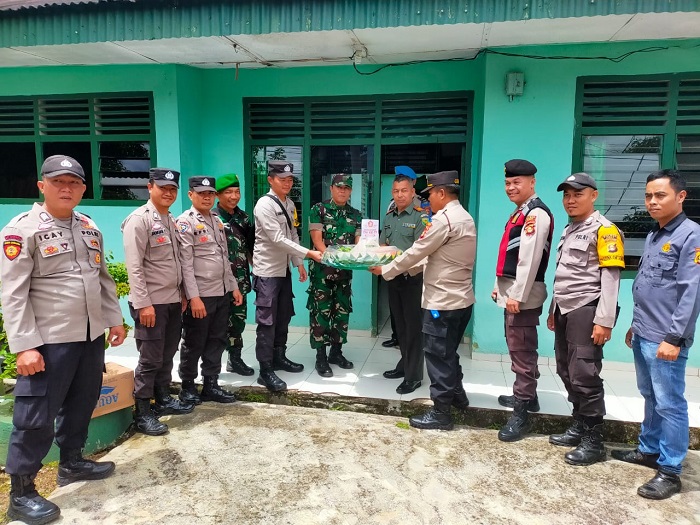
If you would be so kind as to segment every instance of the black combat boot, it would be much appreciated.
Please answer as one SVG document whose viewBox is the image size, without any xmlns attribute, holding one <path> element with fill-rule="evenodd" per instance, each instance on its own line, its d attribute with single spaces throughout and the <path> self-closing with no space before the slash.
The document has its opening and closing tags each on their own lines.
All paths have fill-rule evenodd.
<svg viewBox="0 0 700 525">
<path fill-rule="evenodd" d="M 202 402 L 202 400 L 196 386 L 194 380 L 183 380 L 181 384 L 181 390 L 179 394 L 180 401 L 186 404 L 191 405 L 200 405 Z"/>
<path fill-rule="evenodd" d="M 554 445 L 575 447 L 579 445 L 584 434 L 585 430 L 584 422 L 580 416 L 574 415 L 573 423 L 570 426 L 564 433 L 550 435 L 549 442 Z"/>
<path fill-rule="evenodd" d="M 461 411 L 465 411 L 469 405 L 469 400 L 465 391 L 461 383 L 455 390 L 452 401 L 452 406 Z"/>
<path fill-rule="evenodd" d="M 584 434 L 578 447 L 566 453 L 565 458 L 566 463 L 578 466 L 587 466 L 604 460 L 606 456 L 606 451 L 603 442 L 603 424 L 601 423 L 591 427 L 584 424 Z"/>
<path fill-rule="evenodd" d="M 498 398 L 498 403 L 502 406 L 510 408 L 514 408 L 515 395 L 500 395 Z M 540 407 L 537 394 L 535 397 L 527 402 L 527 408 L 528 412 L 540 412 Z"/>
<path fill-rule="evenodd" d="M 83 458 L 82 454 L 80 450 L 65 450 L 61 449 L 59 466 L 57 474 L 57 485 L 64 486 L 76 481 L 105 479 L 115 470 L 115 463 L 110 461 L 98 462 Z"/>
<path fill-rule="evenodd" d="M 283 391 L 287 389 L 287 384 L 275 374 L 273 367 L 272 362 L 264 362 L 260 361 L 260 374 L 257 380 L 257 383 L 265 387 L 269 390 L 273 392 Z"/>
<path fill-rule="evenodd" d="M 35 488 L 34 481 L 36 474 L 28 475 L 18 475 L 10 474 L 11 485 L 9 503 L 7 514 L 12 520 L 18 520 L 31 525 L 42 525 L 53 521 L 59 518 L 60 514 L 60 508 L 55 504 L 39 495 Z"/>
<path fill-rule="evenodd" d="M 281 370 L 294 373 L 302 372 L 304 368 L 303 364 L 293 362 L 286 357 L 286 346 L 274 347 L 272 366 L 274 371 Z"/>
<path fill-rule="evenodd" d="M 204 376 L 203 386 L 200 397 L 201 397 L 202 401 L 212 401 L 220 403 L 234 403 L 236 399 L 235 395 L 231 392 L 224 389 L 218 384 L 218 376 L 214 375 L 215 376 Z"/>
<path fill-rule="evenodd" d="M 178 415 L 191 413 L 194 409 L 194 404 L 190 403 L 185 403 L 171 396 L 168 386 L 156 386 L 154 388 L 155 403 L 153 407 L 153 411 L 157 416 L 170 415 Z"/>
<path fill-rule="evenodd" d="M 342 353 L 342 344 L 333 344 L 330 346 L 330 350 L 328 358 L 328 363 L 336 365 L 343 369 L 352 369 L 354 366 L 354 364 L 345 358 Z"/>
<path fill-rule="evenodd" d="M 160 422 L 151 410 L 150 405 L 150 399 L 136 398 L 135 401 L 135 417 L 134 424 L 137 431 L 148 435 L 155 436 L 164 434 L 169 431 L 166 424 Z"/>
<path fill-rule="evenodd" d="M 328 359 L 326 354 L 326 350 L 325 346 L 317 349 L 316 353 L 316 357 L 315 368 L 320 377 L 333 377 L 333 372 L 328 363 Z"/>
<path fill-rule="evenodd" d="M 655 476 L 638 488 L 637 492 L 639 496 L 649 499 L 658 500 L 666 499 L 681 491 L 682 486 L 680 476 L 674 473 L 662 472 L 660 469 Z"/>
<path fill-rule="evenodd" d="M 512 414 L 508 421 L 498 432 L 498 439 L 505 442 L 512 442 L 522 439 L 529 430 L 530 426 L 529 418 L 527 408 L 527 401 L 515 398 L 515 401 Z"/>
<path fill-rule="evenodd" d="M 243 345 L 243 341 L 241 337 L 236 337 L 234 340 L 233 346 L 228 349 L 228 358 L 226 366 L 227 372 L 236 373 L 243 376 L 250 376 L 254 374 L 254 369 L 250 367 L 242 360 L 241 355 Z"/>
<path fill-rule="evenodd" d="M 409 422 L 410 426 L 421 429 L 428 429 L 451 430 L 454 428 L 452 417 L 450 411 L 450 406 L 443 403 L 434 402 L 434 406 L 424 414 L 410 417 Z"/>
</svg>

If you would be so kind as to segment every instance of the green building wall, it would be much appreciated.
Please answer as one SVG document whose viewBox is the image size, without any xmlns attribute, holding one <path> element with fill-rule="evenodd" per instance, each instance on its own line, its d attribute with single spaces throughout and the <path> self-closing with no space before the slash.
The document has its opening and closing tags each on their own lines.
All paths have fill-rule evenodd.
<svg viewBox="0 0 700 525">
<path fill-rule="evenodd" d="M 472 330 L 474 353 L 507 353 L 502 333 L 502 312 L 490 301 L 498 245 L 505 221 L 512 208 L 503 191 L 503 163 L 511 158 L 526 158 L 538 165 L 538 192 L 555 212 L 555 239 L 567 223 L 555 186 L 571 173 L 576 78 L 589 75 L 627 75 L 700 70 L 700 48 L 697 42 L 668 42 L 654 42 L 653 46 L 683 46 L 654 53 L 633 55 L 619 64 L 604 61 L 544 60 L 488 55 L 473 61 L 428 63 L 389 68 L 373 76 L 360 76 L 349 66 L 241 70 L 238 75 L 231 69 L 196 69 L 185 66 L 155 65 L 18 68 L 0 69 L 0 96 L 94 92 L 153 91 L 158 165 L 182 170 L 184 180 L 178 203 L 171 208 L 174 215 L 189 207 L 185 179 L 196 174 L 220 175 L 231 171 L 244 175 L 243 99 L 247 97 L 294 97 L 387 94 L 469 90 L 474 93 L 473 140 L 471 146 L 471 183 L 469 209 L 478 224 L 478 246 L 475 279 L 476 299 Z M 124 259 L 119 225 L 134 205 L 114 206 L 81 206 L 104 231 L 106 248 L 119 260 Z M 549 55 L 614 56 L 646 45 L 642 43 L 629 44 L 581 45 L 510 49 L 516 53 Z M 623 345 L 624 334 L 631 321 L 631 279 L 625 278 L 619 295 L 622 311 L 611 342 L 606 345 L 606 359 L 631 361 L 631 352 Z M 354 282 L 354 309 L 350 329 L 371 330 L 371 275 L 356 271 Z M 504 91 L 505 74 L 513 70 L 525 73 L 525 94 L 509 102 Z M 308 326 L 306 283 L 295 282 L 295 326 Z M 553 338 L 544 326 L 544 315 L 540 332 L 540 354 L 553 356 Z M 0 207 L 0 224 L 26 209 L 28 205 L 4 204 Z M 689 366 L 700 366 L 698 354 L 692 351 Z M 249 297 L 249 322 L 253 322 L 253 295 Z M 546 278 L 551 290 L 553 261 Z"/>
</svg>

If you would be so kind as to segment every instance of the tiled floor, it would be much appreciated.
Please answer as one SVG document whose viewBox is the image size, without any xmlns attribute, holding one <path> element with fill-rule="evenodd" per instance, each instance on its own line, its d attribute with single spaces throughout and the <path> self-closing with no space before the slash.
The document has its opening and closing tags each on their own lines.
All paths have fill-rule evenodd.
<svg viewBox="0 0 700 525">
<path fill-rule="evenodd" d="M 345 356 L 356 364 L 353 370 L 343 370 L 333 365 L 334 377 L 322 378 L 314 371 L 315 353 L 309 347 L 307 334 L 294 332 L 289 334 L 287 355 L 291 359 L 304 364 L 305 370 L 298 374 L 278 372 L 279 376 L 288 383 L 288 388 L 311 392 L 401 400 L 420 398 L 429 399 L 429 382 L 426 374 L 422 386 L 410 395 L 398 395 L 395 390 L 401 380 L 387 380 L 382 377 L 382 372 L 394 367 L 400 355 L 397 348 L 386 349 L 380 345 L 387 337 L 372 338 L 365 336 L 351 335 L 343 350 Z M 466 346 L 460 350 L 464 377 L 464 384 L 472 406 L 484 408 L 501 408 L 496 401 L 499 395 L 512 393 L 513 376 L 507 356 L 476 354 L 473 359 L 467 358 L 468 350 Z M 633 365 L 624 363 L 604 362 L 605 397 L 608 420 L 641 421 L 643 414 L 643 401 L 637 390 Z M 568 415 L 572 411 L 562 384 L 550 359 L 542 358 L 540 362 L 540 374 L 538 393 L 542 413 Z M 220 375 L 220 383 L 236 387 L 256 385 L 257 371 L 254 348 L 255 336 L 254 327 L 249 326 L 244 335 L 245 346 L 243 356 L 246 363 L 256 369 L 256 375 L 246 377 L 224 372 Z M 689 403 L 690 426 L 700 427 L 700 376 L 693 369 L 686 378 L 686 397 Z M 138 357 L 134 339 L 130 337 L 121 347 L 107 349 L 107 360 L 135 369 Z M 173 380 L 180 382 L 177 373 L 178 353 L 173 373 Z"/>
</svg>

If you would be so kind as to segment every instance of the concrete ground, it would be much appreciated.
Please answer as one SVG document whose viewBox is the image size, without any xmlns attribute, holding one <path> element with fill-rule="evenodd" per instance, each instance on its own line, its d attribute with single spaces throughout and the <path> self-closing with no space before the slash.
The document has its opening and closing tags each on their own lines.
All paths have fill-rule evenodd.
<svg viewBox="0 0 700 525">
<path fill-rule="evenodd" d="M 611 460 L 588 467 L 570 467 L 563 462 L 564 449 L 549 445 L 546 436 L 533 436 L 512 445 L 498 442 L 495 431 L 461 427 L 452 432 L 415 430 L 407 427 L 405 419 L 357 413 L 251 403 L 222 406 L 207 403 L 189 415 L 165 417 L 171 433 L 157 438 L 136 434 L 103 458 L 117 462 L 117 472 L 106 480 L 76 483 L 56 490 L 50 498 L 63 509 L 62 524 L 275 525 L 460 524 L 700 524 L 700 453 L 690 451 L 683 473 L 684 492 L 660 503 L 637 497 L 636 488 L 654 474 L 652 470 Z"/>
</svg>

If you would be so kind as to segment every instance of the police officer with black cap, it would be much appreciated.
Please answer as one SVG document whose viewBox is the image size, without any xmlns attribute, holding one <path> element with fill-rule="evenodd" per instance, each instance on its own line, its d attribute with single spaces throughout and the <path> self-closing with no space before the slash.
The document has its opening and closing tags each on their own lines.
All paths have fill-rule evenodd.
<svg viewBox="0 0 700 525">
<path fill-rule="evenodd" d="M 293 362 L 286 357 L 286 346 L 289 324 L 294 313 L 290 263 L 298 269 L 300 282 L 306 281 L 307 275 L 302 259 L 307 256 L 320 264 L 321 252 L 310 250 L 300 245 L 297 230 L 299 223 L 294 202 L 288 197 L 293 185 L 294 177 L 293 164 L 285 161 L 268 161 L 268 179 L 271 191 L 260 198 L 254 207 L 255 233 L 255 242 L 253 256 L 253 288 L 256 292 L 256 319 L 257 325 L 256 356 L 260 364 L 260 374 L 257 382 L 272 391 L 286 390 L 287 384 L 275 374 L 276 369 L 291 372 L 302 372 L 303 364 Z"/>
<path fill-rule="evenodd" d="M 180 259 L 182 267 L 184 290 L 189 303 L 183 315 L 183 335 L 179 373 L 182 383 L 180 398 L 185 403 L 198 405 L 204 400 L 230 404 L 236 400 L 234 394 L 220 387 L 217 380 L 221 370 L 221 359 L 227 343 L 226 333 L 231 302 L 239 306 L 243 300 L 230 266 L 224 223 L 213 209 L 216 197 L 216 181 L 214 177 L 196 176 L 190 178 L 188 195 L 193 205 L 177 218 L 180 244 Z M 201 395 L 197 391 L 194 380 L 197 376 L 197 367 L 200 357 L 203 380 Z"/>
<path fill-rule="evenodd" d="M 537 363 L 538 336 L 537 327 L 547 293 L 544 278 L 548 263 L 553 231 L 554 219 L 548 207 L 540 200 L 535 191 L 535 174 L 538 170 L 531 162 L 521 159 L 514 159 L 505 163 L 505 188 L 508 198 L 517 206 L 508 218 L 499 248 L 495 285 L 491 297 L 504 311 L 504 331 L 511 362 L 511 369 L 514 373 L 513 396 L 503 395 L 498 398 L 499 404 L 513 408 L 513 414 L 499 432 L 497 437 L 502 441 L 510 442 L 521 439 L 529 428 L 528 412 L 538 412 L 539 408 L 536 390 L 539 373 Z"/>
<path fill-rule="evenodd" d="M 564 180 L 556 190 L 563 192 L 563 205 L 571 221 L 564 229 L 557 248 L 557 261 L 552 300 L 546 326 L 555 333 L 555 354 L 558 374 L 564 384 L 573 407 L 573 423 L 565 433 L 550 436 L 549 441 L 554 445 L 577 447 L 565 454 L 565 462 L 574 465 L 589 465 L 604 459 L 606 454 L 603 442 L 603 420 L 605 409 L 603 380 L 600 376 L 603 356 L 603 346 L 610 338 L 617 314 L 617 301 L 621 271 L 624 267 L 624 237 L 617 227 L 593 207 L 598 196 L 596 181 L 587 173 L 575 173 Z"/>
<path fill-rule="evenodd" d="M 461 410 L 465 409 L 470 404 L 462 383 L 463 377 L 457 350 L 471 316 L 474 299 L 472 275 L 476 249 L 476 231 L 473 219 L 459 202 L 459 177 L 457 171 L 445 171 L 428 175 L 425 189 L 434 215 L 421 236 L 412 246 L 388 265 L 370 268 L 371 273 L 392 279 L 421 264 L 427 258 L 424 271 L 422 301 L 422 326 L 423 344 L 428 374 L 431 381 L 430 394 L 434 404 L 433 408 L 424 414 L 409 418 L 410 425 L 417 428 L 450 430 L 454 427 L 450 410 L 452 405 Z"/>
<path fill-rule="evenodd" d="M 18 377 L 14 393 L 13 429 L 9 439 L 5 470 L 11 477 L 8 517 L 30 523 L 49 523 L 61 515 L 58 506 L 39 495 L 35 487 L 34 480 L 54 438 L 60 450 L 60 460 L 57 479 L 59 486 L 82 480 L 101 479 L 110 475 L 115 467 L 113 462 L 96 462 L 82 458 L 90 420 L 99 396 L 104 362 L 105 329 L 109 328 L 108 342 L 113 346 L 121 345 L 125 337 L 122 317 L 116 294 L 116 286 L 105 266 L 103 236 L 90 217 L 74 210 L 86 190 L 84 170 L 75 159 L 60 154 L 46 159 L 41 168 L 42 179 L 36 183 L 44 198 L 43 204 L 35 203 L 32 209 L 13 218 L 2 231 L 3 251 L 0 262 L 4 324 L 10 351 L 16 355 Z"/>
<path fill-rule="evenodd" d="M 182 275 L 179 240 L 175 220 L 168 210 L 177 198 L 180 172 L 165 168 L 152 168 L 149 173 L 150 178 L 147 186 L 150 196 L 149 201 L 130 214 L 122 223 L 125 259 L 130 284 L 129 307 L 135 323 L 134 333 L 139 354 L 139 359 L 135 372 L 135 430 L 148 435 L 160 435 L 168 431 L 168 427 L 156 418 L 161 415 L 190 413 L 195 405 L 183 403 L 170 395 L 169 388 L 172 378 L 173 359 L 181 337 L 182 313 L 187 304 L 182 288 Z M 154 411 L 151 411 L 151 400 L 155 397 Z"/>
</svg>

